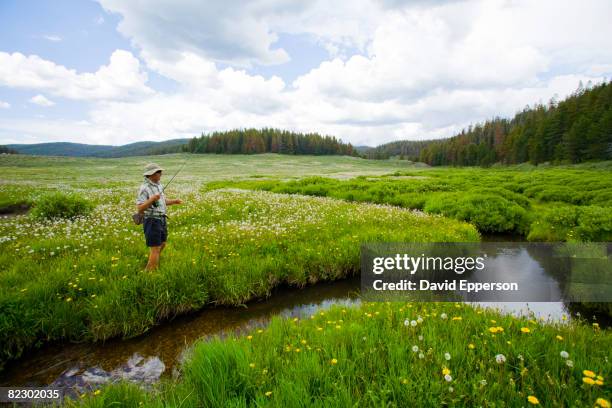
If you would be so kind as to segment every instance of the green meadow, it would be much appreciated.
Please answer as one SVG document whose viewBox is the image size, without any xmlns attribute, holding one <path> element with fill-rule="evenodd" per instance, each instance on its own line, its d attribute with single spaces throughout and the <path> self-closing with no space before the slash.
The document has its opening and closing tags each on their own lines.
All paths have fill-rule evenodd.
<svg viewBox="0 0 612 408">
<path fill-rule="evenodd" d="M 16 358 L 26 350 L 44 342 L 60 340 L 100 340 L 120 336 L 128 337 L 141 334 L 162 320 L 209 305 L 225 304 L 238 305 L 255 298 L 266 296 L 272 288 L 282 283 L 300 287 L 321 280 L 339 279 L 358 272 L 360 242 L 368 241 L 475 241 L 480 238 L 476 229 L 469 224 L 390 206 L 352 203 L 321 197 L 294 196 L 232 189 L 203 191 L 207 178 L 237 176 L 243 174 L 237 157 L 229 158 L 233 170 L 217 156 L 195 157 L 166 194 L 183 198 L 185 205 L 170 208 L 170 244 L 163 254 L 161 269 L 154 273 L 144 273 L 148 253 L 141 227 L 131 223 L 142 164 L 150 158 L 131 160 L 76 160 L 25 158 L 25 164 L 12 157 L 4 165 L 1 193 L 4 201 L 21 200 L 34 205 L 51 191 L 80 195 L 96 207 L 90 214 L 69 219 L 38 219 L 29 214 L 0 218 L 0 311 L 0 361 Z M 349 171 L 381 172 L 386 166 L 355 165 L 353 158 L 335 166 L 331 160 L 297 159 L 297 170 L 292 171 L 289 158 L 269 155 L 257 164 L 257 157 L 246 157 L 248 172 L 281 168 L 279 174 L 294 175 L 310 170 L 344 175 Z M 179 169 L 182 157 L 155 157 L 169 170 Z M 222 169 L 209 170 L 217 163 L 223 163 Z M 195 183 L 201 174 L 203 181 Z"/>
<path fill-rule="evenodd" d="M 525 164 L 507 167 L 477 168 L 424 168 L 401 170 L 378 176 L 360 175 L 350 179 L 340 179 L 322 176 L 308 177 L 297 180 L 266 180 L 220 181 L 208 184 L 208 188 L 229 186 L 282 193 L 332 197 L 349 201 L 387 204 L 426 212 L 469 222 L 477 227 L 480 232 L 489 234 L 506 233 L 521 235 L 532 241 L 597 241 L 606 242 L 612 239 L 612 161 L 578 166 L 533 166 Z"/>
<path fill-rule="evenodd" d="M 113 159 L 61 158 L 0 155 L 0 214 L 0 256 L 0 365 L 34 348 L 51 341 L 93 341 L 138 335 L 171 317 L 213 305 L 239 305 L 267 295 L 281 283 L 299 287 L 320 281 L 340 279 L 359 272 L 359 244 L 368 241 L 452 242 L 477 241 L 488 233 L 514 233 L 532 240 L 611 241 L 612 162 L 561 167 L 519 166 L 479 169 L 422 167 L 402 160 L 375 161 L 350 157 L 259 155 L 175 155 Z M 403 406 L 417 396 L 428 406 L 526 406 L 536 401 L 545 406 L 593 406 L 599 397 L 610 401 L 609 377 L 612 337 L 609 330 L 574 320 L 564 323 L 542 322 L 456 304 L 367 303 L 357 307 L 330 310 L 303 320 L 276 318 L 266 327 L 252 333 L 198 342 L 182 365 L 179 379 L 163 381 L 148 392 L 128 383 L 106 387 L 69 404 L 133 406 Z M 184 205 L 169 207 L 169 239 L 158 272 L 143 272 L 148 254 L 141 227 L 131 223 L 143 165 L 153 160 L 167 169 L 161 182 L 165 184 L 187 159 L 184 169 L 166 191 L 168 198 L 183 198 Z M 69 219 L 36 217 L 50 193 L 82 198 L 93 210 Z M 24 207 L 33 207 L 29 214 L 19 211 Z"/>
</svg>

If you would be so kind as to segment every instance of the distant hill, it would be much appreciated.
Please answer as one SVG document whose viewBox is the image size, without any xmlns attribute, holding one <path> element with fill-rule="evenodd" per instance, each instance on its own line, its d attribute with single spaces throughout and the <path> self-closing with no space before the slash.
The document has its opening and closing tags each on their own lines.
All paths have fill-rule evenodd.
<svg viewBox="0 0 612 408">
<path fill-rule="evenodd" d="M 360 145 L 358 146 L 354 146 L 354 150 L 359 154 L 364 154 L 372 149 L 374 149 L 375 148 L 370 146 L 364 145 Z"/>
<path fill-rule="evenodd" d="M 32 144 L 12 144 L 5 146 L 21 154 L 51 156 L 94 157 L 112 158 L 132 156 L 165 154 L 183 151 L 183 147 L 188 143 L 189 139 L 174 139 L 161 142 L 146 141 L 133 143 L 120 146 L 102 145 L 95 145 L 64 142 L 59 142 Z"/>
</svg>

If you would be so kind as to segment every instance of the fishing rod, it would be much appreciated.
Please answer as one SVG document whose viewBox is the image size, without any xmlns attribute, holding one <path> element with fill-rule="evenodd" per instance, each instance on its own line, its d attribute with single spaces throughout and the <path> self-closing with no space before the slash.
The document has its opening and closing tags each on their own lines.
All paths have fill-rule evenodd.
<svg viewBox="0 0 612 408">
<path fill-rule="evenodd" d="M 174 179 L 182 170 L 185 166 L 187 162 L 191 156 L 188 156 L 185 160 L 182 165 L 179 169 L 170 180 L 162 189 L 162 194 L 165 190 L 171 183 Z"/>
</svg>

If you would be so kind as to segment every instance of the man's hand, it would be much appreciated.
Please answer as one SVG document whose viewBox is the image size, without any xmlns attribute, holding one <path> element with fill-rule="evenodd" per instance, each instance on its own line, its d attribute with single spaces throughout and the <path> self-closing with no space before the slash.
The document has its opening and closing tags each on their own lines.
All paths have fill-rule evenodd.
<svg viewBox="0 0 612 408">
<path fill-rule="evenodd" d="M 149 199 L 151 203 L 152 203 L 159 200 L 161 197 L 162 196 L 158 193 L 159 194 L 154 194 L 154 195 L 149 198 L 151 199 Z"/>
<path fill-rule="evenodd" d="M 168 205 L 181 204 L 183 203 L 182 200 L 178 199 L 174 199 L 170 200 L 167 200 L 166 203 Z"/>
</svg>

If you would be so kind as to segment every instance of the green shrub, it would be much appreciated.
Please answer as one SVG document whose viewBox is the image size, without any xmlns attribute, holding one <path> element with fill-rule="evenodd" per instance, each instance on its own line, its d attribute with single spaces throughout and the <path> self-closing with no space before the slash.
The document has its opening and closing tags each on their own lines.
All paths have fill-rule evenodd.
<svg viewBox="0 0 612 408">
<path fill-rule="evenodd" d="M 583 198 L 583 194 L 571 188 L 562 186 L 552 186 L 544 189 L 536 195 L 536 199 L 541 202 L 564 202 L 570 204 L 581 204 Z"/>
<path fill-rule="evenodd" d="M 573 230 L 577 224 L 578 214 L 578 207 L 574 206 L 561 206 L 550 208 L 544 211 L 542 216 L 531 224 L 529 233 L 527 237 L 528 241 L 546 241 L 550 242 L 559 241 L 565 241 L 568 235 L 573 235 Z"/>
<path fill-rule="evenodd" d="M 81 215 L 85 215 L 91 211 L 94 207 L 92 203 L 77 194 L 73 193 L 51 192 L 53 193 L 46 193 L 36 200 L 32 214 L 35 218 L 44 218 L 48 219 L 57 218 L 72 218 Z"/>
<path fill-rule="evenodd" d="M 501 187 L 489 187 L 487 188 L 477 188 L 469 190 L 469 193 L 476 194 L 493 194 L 498 195 L 506 200 L 511 201 L 519 205 L 524 208 L 530 208 L 530 203 L 529 199 L 522 195 Z"/>
<path fill-rule="evenodd" d="M 612 241 L 612 213 L 609 208 L 594 206 L 580 207 L 577 223 L 578 225 L 576 229 L 576 239 L 583 241 L 596 241 L 607 242 Z"/>
<path fill-rule="evenodd" d="M 531 241 L 562 241 L 605 242 L 612 241 L 612 214 L 607 207 L 591 206 L 564 206 L 560 207 L 554 207 L 546 210 L 540 220 L 531 223 L 530 232 L 527 239 Z"/>
<path fill-rule="evenodd" d="M 527 212 L 522 207 L 515 203 L 507 200 L 499 195 L 483 193 L 476 194 L 464 193 L 451 193 L 449 194 L 442 194 L 429 200 L 424 207 L 425 212 L 439 214 L 472 223 L 482 232 L 524 232 L 528 224 L 528 219 Z"/>
<path fill-rule="evenodd" d="M 608 207 L 612 206 L 612 191 L 603 191 L 595 191 L 589 194 L 590 198 L 589 203 L 592 205 L 596 205 L 601 206 Z"/>
</svg>

